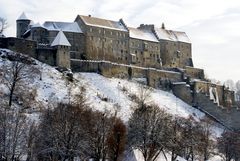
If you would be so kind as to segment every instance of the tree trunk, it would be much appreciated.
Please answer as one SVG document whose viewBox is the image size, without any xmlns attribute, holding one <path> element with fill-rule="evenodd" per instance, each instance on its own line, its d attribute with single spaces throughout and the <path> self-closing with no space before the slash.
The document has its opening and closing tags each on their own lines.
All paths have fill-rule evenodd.
<svg viewBox="0 0 240 161">
<path fill-rule="evenodd" d="M 15 82 L 13 82 L 13 83 L 10 90 L 9 101 L 9 107 L 11 107 L 12 103 L 13 91 L 14 93 L 15 86 Z"/>
</svg>

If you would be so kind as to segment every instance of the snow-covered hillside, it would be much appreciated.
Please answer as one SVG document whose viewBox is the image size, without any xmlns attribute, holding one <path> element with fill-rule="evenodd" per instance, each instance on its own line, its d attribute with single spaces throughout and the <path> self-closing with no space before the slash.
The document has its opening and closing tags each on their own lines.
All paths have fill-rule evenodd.
<svg viewBox="0 0 240 161">
<path fill-rule="evenodd" d="M 115 78 L 107 78 L 95 73 L 74 73 L 74 79 L 73 83 L 68 81 L 64 75 L 64 74 L 55 69 L 55 68 L 35 60 L 36 64 L 34 65 L 28 66 L 29 69 L 35 67 L 39 72 L 35 73 L 33 78 L 29 78 L 25 80 L 25 86 L 29 86 L 29 89 L 36 89 L 36 96 L 31 108 L 34 109 L 31 115 L 36 119 L 37 115 L 40 110 L 39 107 L 44 108 L 52 107 L 52 103 L 72 101 L 69 99 L 69 95 L 73 96 L 79 93 L 81 87 L 85 87 L 86 91 L 86 95 L 87 101 L 92 108 L 96 110 L 108 110 L 112 112 L 116 112 L 117 110 L 117 115 L 127 122 L 132 112 L 134 106 L 134 102 L 129 95 L 139 95 L 142 85 L 137 82 L 133 80 L 126 80 Z M 155 89 L 151 89 L 151 92 L 147 101 L 149 103 L 158 105 L 161 108 L 166 110 L 170 114 L 179 116 L 187 118 L 189 115 L 197 119 L 197 120 L 205 116 L 205 114 L 183 102 L 183 101 L 174 96 L 171 92 L 166 92 L 161 90 Z M 11 62 L 7 59 L 1 57 L 1 55 L 11 52 L 12 51 L 0 49 L 0 54 L 0 67 L 8 65 L 10 66 Z M 8 90 L 3 83 L 0 86 L 0 96 L 8 93 Z M 213 127 L 215 132 L 216 132 L 216 136 L 219 136 L 223 130 L 222 127 Z M 140 161 L 143 159 L 137 151 L 134 155 L 136 161 Z M 164 158 L 160 157 L 157 161 L 160 161 Z"/>
</svg>

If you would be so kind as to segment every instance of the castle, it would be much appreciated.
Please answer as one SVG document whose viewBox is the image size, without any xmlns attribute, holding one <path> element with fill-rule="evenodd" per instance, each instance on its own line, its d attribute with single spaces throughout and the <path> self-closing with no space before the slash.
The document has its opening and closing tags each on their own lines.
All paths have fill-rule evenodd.
<svg viewBox="0 0 240 161">
<path fill-rule="evenodd" d="M 171 91 L 178 97 L 190 105 L 200 108 L 209 115 L 231 129 L 240 129 L 240 120 L 237 119 L 240 113 L 235 106 L 234 92 L 221 85 L 214 84 L 205 79 L 204 73 L 203 69 L 195 68 L 193 64 L 191 42 L 185 32 L 174 31 L 166 29 L 164 24 L 160 27 L 152 25 L 141 24 L 138 28 L 129 27 L 122 19 L 115 21 L 88 16 L 78 15 L 73 22 L 65 22 L 47 21 L 42 24 L 34 23 L 24 13 L 16 20 L 17 26 L 16 38 L 10 37 L 0 38 L 0 47 L 9 49 L 27 54 L 45 63 L 63 68 L 70 68 L 74 71 L 81 72 L 97 72 L 108 77 L 124 77 L 129 79 L 136 78 L 145 78 L 148 85 L 153 87 Z M 232 120 L 228 121 L 231 116 Z"/>
</svg>

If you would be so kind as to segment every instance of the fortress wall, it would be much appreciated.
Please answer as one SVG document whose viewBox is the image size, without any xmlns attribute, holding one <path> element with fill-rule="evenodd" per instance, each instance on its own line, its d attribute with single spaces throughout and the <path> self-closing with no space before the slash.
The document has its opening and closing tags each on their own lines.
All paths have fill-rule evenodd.
<svg viewBox="0 0 240 161">
<path fill-rule="evenodd" d="M 147 78 L 149 87 L 150 86 L 164 89 L 168 85 L 170 89 L 171 82 L 177 82 L 182 81 L 182 78 L 181 73 L 169 71 L 162 70 L 158 70 L 151 68 L 145 68 L 128 65 L 118 64 L 105 61 L 85 61 L 72 59 L 71 62 L 71 67 L 73 71 L 78 72 L 96 72 L 101 74 L 107 77 L 129 78 L 134 78 L 132 77 L 139 78 Z"/>
<path fill-rule="evenodd" d="M 147 68 L 143 68 L 131 67 L 132 72 L 132 76 L 130 77 L 137 78 L 146 78 L 147 76 Z"/>
<path fill-rule="evenodd" d="M 148 82 L 149 86 L 151 86 L 157 88 L 168 88 L 170 89 L 171 82 L 180 82 L 182 81 L 182 77 L 181 73 L 169 71 L 159 70 L 149 68 L 148 70 L 147 79 L 148 77 Z"/>
<path fill-rule="evenodd" d="M 99 73 L 99 66 L 100 62 L 96 62 L 84 61 L 75 60 L 71 59 L 71 69 L 75 72 L 95 72 Z"/>
<path fill-rule="evenodd" d="M 26 40 L 21 38 L 7 37 L 9 38 L 0 38 L 1 46 L 5 48 L 9 49 L 13 51 L 23 53 L 30 56 L 34 58 L 36 58 L 36 54 L 37 42 L 35 41 L 30 40 Z"/>
<path fill-rule="evenodd" d="M 195 68 L 188 66 L 187 67 L 186 65 L 185 70 L 186 75 L 192 78 L 204 80 L 205 76 L 204 75 L 204 70 L 203 69 Z"/>
<path fill-rule="evenodd" d="M 203 93 L 209 95 L 210 82 L 200 81 L 195 81 L 194 84 L 194 88 L 197 93 L 200 93 L 198 92 Z"/>
<path fill-rule="evenodd" d="M 119 65 L 110 63 L 102 62 L 100 64 L 100 72 L 103 76 L 110 77 L 125 78 L 129 78 L 128 70 L 128 66 Z"/>
<path fill-rule="evenodd" d="M 56 66 L 56 53 L 57 51 L 53 49 L 43 48 L 39 48 L 41 49 L 37 49 L 36 57 L 39 61 L 43 62 L 52 66 Z"/>
<path fill-rule="evenodd" d="M 221 85 L 217 85 L 209 82 L 199 81 L 195 81 L 194 84 L 194 89 L 197 93 L 201 93 L 206 95 L 208 96 L 210 95 L 209 92 L 210 87 L 216 88 L 217 92 L 217 94 L 216 92 L 219 101 L 219 105 L 222 106 L 232 108 L 230 107 L 235 106 L 235 102 L 234 91 L 231 91 L 227 89 L 225 89 L 225 87 Z"/>
<path fill-rule="evenodd" d="M 172 88 L 173 94 L 181 99 L 185 102 L 189 104 L 190 105 L 194 104 L 193 103 L 193 96 L 192 92 L 190 88 L 190 86 L 188 86 L 185 82 L 182 82 L 178 83 L 173 83 Z"/>
</svg>

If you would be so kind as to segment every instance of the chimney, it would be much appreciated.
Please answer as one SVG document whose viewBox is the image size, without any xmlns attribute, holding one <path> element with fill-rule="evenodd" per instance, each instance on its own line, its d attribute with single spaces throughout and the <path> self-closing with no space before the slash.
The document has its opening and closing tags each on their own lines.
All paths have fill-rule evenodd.
<svg viewBox="0 0 240 161">
<path fill-rule="evenodd" d="M 154 29 L 154 25 L 152 24 L 140 24 L 140 27 L 139 25 L 138 29 L 149 30 L 153 30 Z"/>
<path fill-rule="evenodd" d="M 160 28 L 165 29 L 165 25 L 166 24 L 162 23 L 162 27 Z"/>
</svg>

